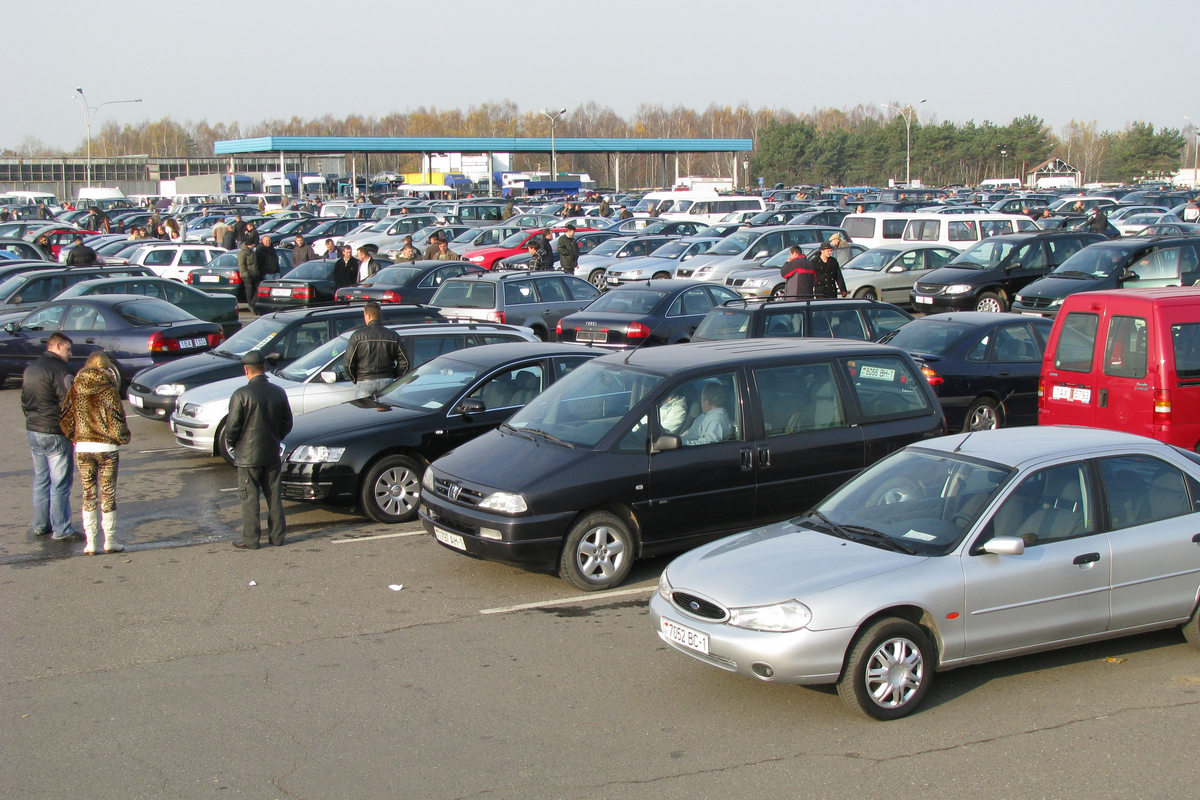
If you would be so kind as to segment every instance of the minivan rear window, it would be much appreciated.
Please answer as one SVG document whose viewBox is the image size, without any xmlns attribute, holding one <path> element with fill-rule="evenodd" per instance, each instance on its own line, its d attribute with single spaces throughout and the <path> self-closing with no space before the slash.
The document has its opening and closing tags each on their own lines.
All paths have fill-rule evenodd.
<svg viewBox="0 0 1200 800">
<path fill-rule="evenodd" d="M 1072 312 L 1067 315 L 1060 331 L 1054 358 L 1054 367 L 1066 371 L 1086 373 L 1092 370 L 1095 339 L 1098 326 L 1098 315 L 1088 313 Z"/>
<path fill-rule="evenodd" d="M 1109 376 L 1132 378 L 1141 378 L 1146 375 L 1147 361 L 1147 323 L 1143 317 L 1113 316 L 1110 320 L 1105 352 L 1104 373 Z"/>
<path fill-rule="evenodd" d="M 905 229 L 907 220 L 902 219 L 883 220 L 883 239 L 900 239 Z"/>
<path fill-rule="evenodd" d="M 429 303 L 437 307 L 467 308 L 494 308 L 496 301 L 495 284 L 490 282 L 470 281 L 448 281 L 437 291 Z"/>
<path fill-rule="evenodd" d="M 858 239 L 862 238 L 869 239 L 874 238 L 875 234 L 875 219 L 866 217 L 860 217 L 850 216 L 845 219 L 843 223 L 844 228 L 851 239 Z"/>
<path fill-rule="evenodd" d="M 1190 380 L 1200 379 L 1200 323 L 1188 323 L 1171 325 L 1171 337 L 1177 378 L 1181 380 Z"/>
</svg>

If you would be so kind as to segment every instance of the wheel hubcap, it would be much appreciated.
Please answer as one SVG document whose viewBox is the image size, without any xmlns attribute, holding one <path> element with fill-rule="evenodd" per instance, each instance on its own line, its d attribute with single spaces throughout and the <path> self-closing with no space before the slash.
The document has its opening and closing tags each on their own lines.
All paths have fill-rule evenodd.
<svg viewBox="0 0 1200 800">
<path fill-rule="evenodd" d="M 581 573 L 586 579 L 597 582 L 611 578 L 622 566 L 626 557 L 624 544 L 608 526 L 600 526 L 589 531 L 580 541 L 576 555 L 577 565 Z"/>
<path fill-rule="evenodd" d="M 996 313 L 1000 313 L 1002 309 L 1001 309 L 999 301 L 994 298 L 987 298 L 982 300 L 978 303 L 977 310 L 983 312 Z"/>
<path fill-rule="evenodd" d="M 998 426 L 998 417 L 995 410 L 988 406 L 981 406 L 975 410 L 969 423 L 970 430 L 975 431 L 996 429 Z"/>
<path fill-rule="evenodd" d="M 417 505 L 420 483 L 412 471 L 401 467 L 387 470 L 381 474 L 374 487 L 374 497 L 379 508 L 385 513 L 391 515 L 400 515 L 410 511 Z"/>
<path fill-rule="evenodd" d="M 865 681 L 868 692 L 875 703 L 884 708 L 899 708 L 909 701 L 920 687 L 924 670 L 923 658 L 920 651 L 912 641 L 904 638 L 895 638 L 882 643 L 872 654 L 867 663 Z"/>
</svg>

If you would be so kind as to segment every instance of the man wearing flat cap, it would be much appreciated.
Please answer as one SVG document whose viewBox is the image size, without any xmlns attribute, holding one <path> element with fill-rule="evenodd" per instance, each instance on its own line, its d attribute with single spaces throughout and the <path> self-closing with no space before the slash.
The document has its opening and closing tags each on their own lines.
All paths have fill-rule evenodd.
<svg viewBox="0 0 1200 800">
<path fill-rule="evenodd" d="M 838 261 L 833 256 L 833 245 L 828 242 L 821 242 L 817 255 L 809 260 L 810 266 L 816 271 L 815 286 L 816 297 L 835 298 L 848 296 L 848 291 Z"/>
<path fill-rule="evenodd" d="M 254 349 L 240 358 L 248 383 L 232 394 L 225 431 L 226 444 L 238 469 L 238 491 L 241 502 L 243 533 L 241 541 L 234 540 L 234 548 L 258 549 L 261 535 L 260 520 L 260 494 L 266 498 L 268 517 L 268 537 L 271 545 L 283 546 L 286 529 L 281 492 L 281 442 L 292 429 L 293 419 L 289 403 L 284 390 L 266 379 L 263 354 Z"/>
<path fill-rule="evenodd" d="M 576 227 L 573 222 L 568 222 L 565 226 L 565 231 L 557 240 L 559 259 L 559 269 L 568 274 L 574 274 L 578 265 L 579 249 L 578 244 L 574 238 Z"/>
</svg>

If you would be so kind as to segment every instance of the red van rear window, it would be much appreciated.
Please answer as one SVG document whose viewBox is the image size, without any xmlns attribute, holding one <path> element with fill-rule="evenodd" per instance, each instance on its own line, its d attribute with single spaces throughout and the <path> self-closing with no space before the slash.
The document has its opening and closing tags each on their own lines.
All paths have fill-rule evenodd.
<svg viewBox="0 0 1200 800">
<path fill-rule="evenodd" d="M 1188 324 L 1176 324 L 1171 326 L 1172 341 L 1177 378 L 1181 380 L 1200 378 L 1200 324 L 1192 323 Z"/>
<path fill-rule="evenodd" d="M 1054 358 L 1054 366 L 1065 371 L 1088 373 L 1092 370 L 1095 341 L 1098 324 L 1098 314 L 1073 312 L 1067 315 L 1060 331 Z"/>
</svg>

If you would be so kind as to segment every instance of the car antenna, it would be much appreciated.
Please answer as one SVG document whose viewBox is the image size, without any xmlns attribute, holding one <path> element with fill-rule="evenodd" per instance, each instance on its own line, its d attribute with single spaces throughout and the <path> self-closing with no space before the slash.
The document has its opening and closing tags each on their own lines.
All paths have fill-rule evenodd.
<svg viewBox="0 0 1200 800">
<path fill-rule="evenodd" d="M 958 444 L 952 452 L 956 453 L 959 452 L 973 433 L 973 431 L 967 433 L 963 440 Z"/>
<path fill-rule="evenodd" d="M 622 363 L 627 365 L 631 356 L 642 346 L 647 343 L 657 330 L 657 328 L 655 328 L 647 335 L 645 339 L 632 349 L 626 356 Z"/>
</svg>

